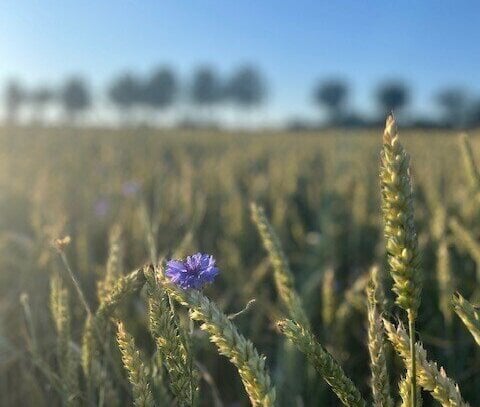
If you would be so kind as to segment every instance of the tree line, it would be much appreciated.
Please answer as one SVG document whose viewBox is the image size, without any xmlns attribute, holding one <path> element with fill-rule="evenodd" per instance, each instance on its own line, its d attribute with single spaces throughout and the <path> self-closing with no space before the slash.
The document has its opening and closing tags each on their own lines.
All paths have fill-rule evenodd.
<svg viewBox="0 0 480 407">
<path fill-rule="evenodd" d="M 159 67 L 144 77 L 131 72 L 120 73 L 107 87 L 105 93 L 109 103 L 118 111 L 120 121 L 124 124 L 132 123 L 140 114 L 144 121 L 149 119 L 153 120 L 160 117 L 170 109 L 181 103 L 194 108 L 195 116 L 193 120 L 199 123 L 213 123 L 215 110 L 220 105 L 230 105 L 235 109 L 241 111 L 249 111 L 263 103 L 267 96 L 267 87 L 262 73 L 254 66 L 246 65 L 238 68 L 227 78 L 222 78 L 213 67 L 205 66 L 199 67 L 187 83 L 182 84 L 177 74 L 169 67 Z M 37 122 L 43 121 L 46 109 L 54 104 L 63 110 L 65 119 L 71 123 L 76 123 L 94 106 L 94 97 L 87 81 L 79 76 L 70 78 L 57 88 L 43 85 L 33 89 L 28 89 L 17 80 L 10 80 L 5 87 L 4 98 L 6 121 L 15 124 L 19 118 L 19 113 L 24 106 L 28 106 Z"/>
<path fill-rule="evenodd" d="M 336 79 L 320 81 L 314 89 L 313 100 L 317 106 L 327 112 L 327 124 L 333 126 L 368 126 L 381 124 L 388 113 L 393 111 L 397 115 L 401 117 L 408 108 L 412 98 L 412 93 L 409 87 L 402 81 L 394 80 L 383 82 L 375 89 L 374 96 L 377 109 L 377 117 L 367 118 L 351 110 L 349 99 L 351 93 L 348 85 L 345 81 Z M 447 87 L 438 91 L 433 97 L 433 101 L 439 113 L 436 118 L 430 118 L 410 115 L 406 124 L 416 127 L 428 127 L 463 128 L 480 126 L 480 98 L 472 98 L 460 87 Z"/>
<path fill-rule="evenodd" d="M 264 75 L 253 64 L 238 67 L 229 77 L 223 77 L 211 66 L 200 66 L 187 81 L 181 81 L 175 71 L 163 65 L 155 69 L 149 75 L 141 76 L 131 72 L 125 72 L 118 75 L 109 83 L 104 92 L 105 97 L 118 113 L 118 119 L 123 125 L 142 121 L 154 121 L 165 116 L 170 109 L 181 106 L 191 108 L 188 114 L 193 125 L 215 125 L 218 120 L 218 109 L 229 105 L 233 110 L 246 113 L 253 111 L 267 100 L 268 92 Z M 461 88 L 447 87 L 434 94 L 433 100 L 439 114 L 434 118 L 407 115 L 412 96 L 412 90 L 402 80 L 392 80 L 379 84 L 373 93 L 377 114 L 370 117 L 355 111 L 350 100 L 352 95 L 348 82 L 340 79 L 325 79 L 317 82 L 314 87 L 312 100 L 326 118 L 322 124 L 329 126 L 358 127 L 379 125 L 388 112 L 393 111 L 401 118 L 405 117 L 406 125 L 422 127 L 462 128 L 480 126 L 480 99 L 471 98 Z M 58 87 L 43 85 L 29 90 L 17 80 L 11 80 L 5 85 L 4 102 L 7 122 L 16 123 L 24 106 L 28 106 L 35 122 L 44 122 L 46 109 L 54 105 L 63 110 L 65 119 L 70 123 L 78 123 L 92 108 L 95 101 L 87 81 L 81 77 L 71 77 Z M 312 126 L 301 120 L 290 122 L 291 127 Z"/>
</svg>

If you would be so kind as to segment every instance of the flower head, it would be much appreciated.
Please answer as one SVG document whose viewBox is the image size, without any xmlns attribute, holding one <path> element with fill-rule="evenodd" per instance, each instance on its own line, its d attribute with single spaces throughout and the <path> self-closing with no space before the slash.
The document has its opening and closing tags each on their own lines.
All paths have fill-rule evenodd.
<svg viewBox="0 0 480 407">
<path fill-rule="evenodd" d="M 99 218 L 105 218 L 109 211 L 110 207 L 110 202 L 105 198 L 101 198 L 95 202 L 94 207 L 94 212 L 96 217 Z"/>
<path fill-rule="evenodd" d="M 125 181 L 122 185 L 122 195 L 126 197 L 135 197 L 139 192 L 141 188 L 141 186 L 137 181 L 133 180 Z"/>
<path fill-rule="evenodd" d="M 192 288 L 196 289 L 200 288 L 207 283 L 212 283 L 219 272 L 219 268 L 215 267 L 215 260 L 212 255 L 197 253 L 188 257 L 184 260 L 172 260 L 168 261 L 165 275 L 175 284 L 184 289 L 188 289 Z"/>
</svg>

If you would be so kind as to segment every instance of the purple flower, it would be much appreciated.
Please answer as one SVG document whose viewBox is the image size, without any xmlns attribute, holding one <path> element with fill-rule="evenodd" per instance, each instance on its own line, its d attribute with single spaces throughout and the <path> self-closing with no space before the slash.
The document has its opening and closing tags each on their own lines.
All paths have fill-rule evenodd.
<svg viewBox="0 0 480 407">
<path fill-rule="evenodd" d="M 174 283 L 183 289 L 187 289 L 192 288 L 196 289 L 200 288 L 207 283 L 212 283 L 219 272 L 219 268 L 215 267 L 215 259 L 210 255 L 200 253 L 196 253 L 182 261 L 178 260 L 171 260 L 167 262 L 167 267 L 165 275 Z"/>
<path fill-rule="evenodd" d="M 126 197 L 135 197 L 138 193 L 140 190 L 140 185 L 137 181 L 133 180 L 129 180 L 131 181 L 127 181 L 122 184 L 122 194 Z"/>
<path fill-rule="evenodd" d="M 105 198 L 101 198 L 95 202 L 94 207 L 94 212 L 97 218 L 104 218 L 108 213 L 110 206 L 110 205 L 109 201 Z"/>
</svg>

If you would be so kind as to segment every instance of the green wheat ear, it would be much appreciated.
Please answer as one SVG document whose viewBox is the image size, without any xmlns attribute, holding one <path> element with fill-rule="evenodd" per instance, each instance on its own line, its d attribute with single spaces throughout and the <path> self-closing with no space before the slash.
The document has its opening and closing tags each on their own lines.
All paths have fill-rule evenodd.
<svg viewBox="0 0 480 407">
<path fill-rule="evenodd" d="M 252 202 L 251 207 L 252 218 L 259 232 L 263 245 L 268 253 L 271 264 L 273 265 L 275 282 L 278 294 L 281 300 L 288 312 L 291 318 L 307 327 L 311 325 L 302 306 L 301 300 L 296 291 L 294 285 L 294 278 L 287 259 L 283 251 L 279 240 L 273 228 L 267 218 L 264 209 Z"/>
<path fill-rule="evenodd" d="M 142 269 L 138 269 L 126 275 L 120 277 L 113 283 L 109 289 L 103 292 L 100 304 L 95 314 L 87 315 L 82 337 L 81 362 L 82 367 L 86 380 L 87 391 L 89 399 L 94 399 L 94 394 L 97 389 L 105 392 L 109 391 L 113 395 L 113 385 L 106 373 L 106 369 L 101 362 L 103 356 L 109 363 L 109 369 L 118 376 L 121 376 L 118 367 L 111 356 L 109 351 L 109 347 L 105 339 L 108 333 L 109 321 L 118 305 L 128 297 L 142 288 L 145 282 L 145 277 Z"/>
<path fill-rule="evenodd" d="M 477 281 L 480 281 L 480 245 L 475 237 L 456 217 L 451 217 L 448 224 L 453 236 L 453 241 L 457 247 L 465 249 L 474 260 L 476 264 L 477 270 Z"/>
<path fill-rule="evenodd" d="M 253 406 L 269 407 L 275 404 L 275 389 L 272 384 L 266 366 L 265 357 L 259 355 L 252 342 L 239 333 L 238 329 L 228 317 L 211 301 L 198 290 L 184 290 L 178 287 L 165 278 L 162 267 L 156 270 L 156 276 L 163 289 L 176 301 L 190 309 L 190 319 L 202 322 L 200 328 L 210 334 L 210 339 L 217 347 L 220 354 L 225 356 L 236 366 L 250 400 Z"/>
<path fill-rule="evenodd" d="M 322 376 L 345 406 L 352 407 L 365 407 L 366 403 L 363 399 L 359 391 L 354 384 L 346 375 L 343 370 L 330 353 L 321 346 L 316 340 L 310 330 L 293 321 L 287 319 L 277 322 L 277 326 L 284 335 L 295 344 L 300 351 L 306 355 L 308 360 L 317 371 Z"/>
<path fill-rule="evenodd" d="M 51 280 L 50 289 L 50 306 L 54 322 L 57 335 L 57 357 L 59 365 L 59 374 L 63 381 L 64 393 L 64 405 L 73 406 L 79 405 L 79 384 L 78 371 L 79 365 L 78 360 L 72 351 L 71 340 L 71 317 L 69 309 L 69 297 L 67 289 L 63 287 L 59 275 L 54 275 Z"/>
<path fill-rule="evenodd" d="M 123 365 L 128 373 L 128 377 L 132 387 L 134 403 L 136 407 L 154 407 L 154 401 L 149 382 L 149 380 L 145 365 L 141 359 L 140 353 L 136 347 L 132 336 L 126 331 L 122 322 L 118 322 L 117 327 L 117 341 L 122 357 Z"/>
<path fill-rule="evenodd" d="M 325 330 L 328 330 L 332 325 L 334 321 L 337 307 L 337 299 L 335 287 L 335 272 L 334 268 L 330 265 L 325 271 L 323 275 L 322 282 L 321 290 L 322 308 L 321 307 L 322 320 Z"/>
<path fill-rule="evenodd" d="M 451 264 L 449 248 L 449 244 L 446 238 L 444 237 L 438 242 L 437 253 L 437 259 L 436 269 L 439 294 L 439 307 L 443 315 L 446 327 L 451 328 L 452 326 L 452 316 L 451 299 L 455 290 L 456 283 Z"/>
<path fill-rule="evenodd" d="M 386 361 L 384 329 L 381 317 L 381 311 L 385 302 L 384 298 L 383 287 L 380 276 L 380 270 L 377 265 L 371 269 L 370 278 L 366 289 L 368 309 L 368 346 L 370 357 L 370 364 L 372 376 L 371 385 L 373 394 L 374 406 L 379 407 L 393 407 L 393 401 L 390 394 L 390 387 Z"/>
<path fill-rule="evenodd" d="M 97 290 L 99 301 L 102 302 L 107 294 L 113 287 L 116 281 L 122 274 L 123 252 L 123 246 L 121 237 L 122 231 L 120 226 L 117 224 L 112 227 L 109 236 L 109 249 L 104 279 L 99 281 L 97 286 Z"/>
<path fill-rule="evenodd" d="M 392 115 L 387 118 L 383 139 L 383 147 L 381 155 L 381 164 L 380 177 L 382 197 L 382 207 L 384 222 L 384 227 L 390 270 L 395 283 L 393 289 L 397 295 L 396 301 L 399 306 L 411 314 L 415 320 L 420 301 L 421 282 L 419 265 L 420 259 L 418 248 L 417 234 L 415 229 L 412 188 L 409 165 L 410 159 L 399 140 L 395 121 Z"/>
<path fill-rule="evenodd" d="M 118 305 L 127 297 L 140 290 L 143 286 L 145 282 L 145 276 L 142 269 L 138 269 L 126 275 L 119 277 L 109 290 L 103 295 L 103 300 L 100 304 L 95 316 L 96 320 L 103 318 L 109 317 Z"/>
<path fill-rule="evenodd" d="M 411 392 L 412 391 L 411 384 L 412 379 L 410 376 L 412 371 L 408 370 L 405 376 L 401 378 L 398 385 L 399 389 L 399 393 L 401 400 L 399 407 L 413 407 L 412 403 L 412 399 Z M 418 387 L 416 397 L 416 403 L 417 407 L 421 407 L 423 403 L 421 396 L 420 388 Z"/>
<path fill-rule="evenodd" d="M 442 406 L 451 407 L 467 407 L 469 404 L 464 402 L 457 384 L 452 381 L 446 374 L 443 368 L 438 368 L 436 363 L 428 361 L 426 352 L 420 343 L 415 343 L 416 350 L 415 354 L 417 365 L 417 369 L 416 374 L 419 385 L 429 392 Z M 400 322 L 397 327 L 387 320 L 383 320 L 386 330 L 388 338 L 397 352 L 404 360 L 407 366 L 410 364 L 411 356 L 409 344 L 410 338 Z"/>
<path fill-rule="evenodd" d="M 454 310 L 460 318 L 464 324 L 470 332 L 479 346 L 480 344 L 480 313 L 472 304 L 459 294 L 458 293 L 452 297 L 452 302 Z"/>
<path fill-rule="evenodd" d="M 384 232 L 391 275 L 394 281 L 393 290 L 397 295 L 396 303 L 407 312 L 409 325 L 411 363 L 406 365 L 410 368 L 412 406 L 417 407 L 416 390 L 415 323 L 420 302 L 421 285 L 420 266 L 419 268 L 420 259 L 417 236 L 414 223 L 414 215 L 412 186 L 409 167 L 410 161 L 409 157 L 399 140 L 396 124 L 393 115 L 388 115 L 383 136 L 383 146 L 381 155 L 380 178 L 384 224 Z"/>
<path fill-rule="evenodd" d="M 153 268 L 145 267 L 144 272 L 146 276 L 148 286 L 149 306 L 149 328 L 158 350 L 169 375 L 171 392 L 175 395 L 180 406 L 194 406 L 197 402 L 199 386 L 199 375 L 195 366 L 187 334 L 180 325 L 178 319 L 170 306 L 167 295 L 161 291 L 157 284 Z"/>
<path fill-rule="evenodd" d="M 468 175 L 471 189 L 475 196 L 475 198 L 478 202 L 480 199 L 480 173 L 476 164 L 471 144 L 468 135 L 464 133 L 459 137 L 462 156 L 464 163 L 465 168 Z"/>
</svg>

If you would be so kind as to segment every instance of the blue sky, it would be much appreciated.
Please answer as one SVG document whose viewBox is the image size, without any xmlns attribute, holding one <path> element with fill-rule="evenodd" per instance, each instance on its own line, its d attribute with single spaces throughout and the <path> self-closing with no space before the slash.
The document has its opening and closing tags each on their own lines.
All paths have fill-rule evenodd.
<svg viewBox="0 0 480 407">
<path fill-rule="evenodd" d="M 198 64 L 210 63 L 226 76 L 239 64 L 253 61 L 266 75 L 270 90 L 270 98 L 264 114 L 271 121 L 293 116 L 313 116 L 315 111 L 311 104 L 311 88 L 317 80 L 326 77 L 346 78 L 352 86 L 354 104 L 361 110 L 370 111 L 374 86 L 387 78 L 404 78 L 414 91 L 412 104 L 417 111 L 427 112 L 432 110 L 432 94 L 443 85 L 459 85 L 480 98 L 480 1 L 284 1 L 235 1 L 231 0 L 177 1 L 103 0 L 93 1 L 45 0 L 41 1 L 3 0 L 0 5 L 0 82 L 15 76 L 32 86 L 42 81 L 58 83 L 69 74 L 81 72 L 100 93 L 113 75 L 128 68 L 145 74 L 157 64 L 169 64 L 186 78 Z"/>
</svg>

